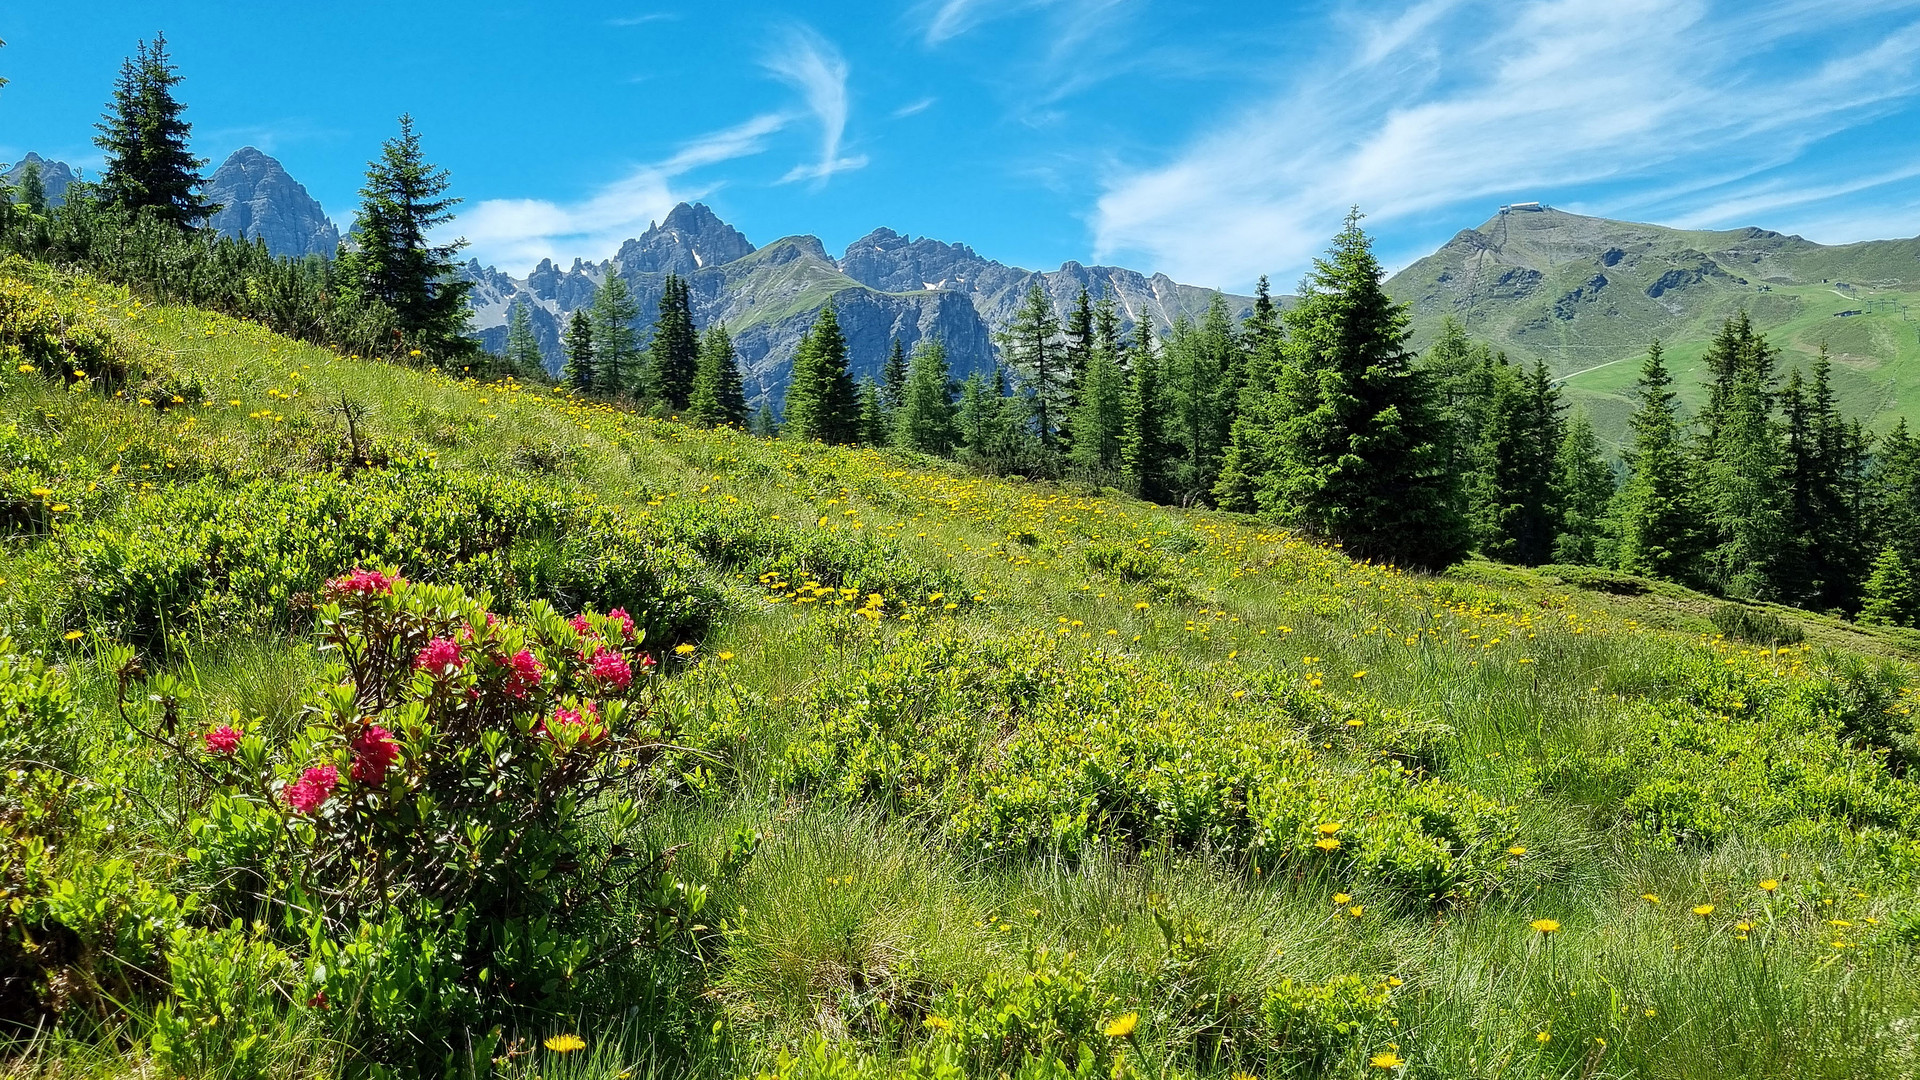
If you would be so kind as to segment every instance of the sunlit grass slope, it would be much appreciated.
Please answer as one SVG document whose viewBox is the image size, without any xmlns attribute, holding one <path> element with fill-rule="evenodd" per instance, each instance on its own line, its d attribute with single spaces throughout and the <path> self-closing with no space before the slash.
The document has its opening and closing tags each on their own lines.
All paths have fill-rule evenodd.
<svg viewBox="0 0 1920 1080">
<path fill-rule="evenodd" d="M 164 765 L 114 727 L 111 675 L 89 661 L 94 636 L 138 636 L 155 666 L 192 674 L 201 713 L 295 725 L 319 667 L 299 614 L 298 592 L 360 560 L 427 566 L 506 598 L 600 588 L 565 545 L 586 535 L 657 586 L 648 626 L 673 673 L 662 692 L 687 748 L 655 786 L 650 828 L 692 874 L 719 864 L 741 831 L 763 838 L 744 873 L 716 877 L 699 969 L 668 986 L 636 987 L 562 1026 L 588 1043 L 570 1056 L 536 1048 L 497 1067 L 509 1075 L 879 1075 L 956 1068 L 980 1077 L 1057 1067 L 1084 1075 L 1546 1077 L 1898 1077 L 1920 1070 L 1920 820 L 1914 635 L 1789 614 L 1799 644 L 1723 638 L 1704 597 L 1628 578 L 1473 564 L 1436 578 L 1360 562 L 1246 518 L 1171 510 L 1088 489 L 983 479 L 931 460 L 692 429 L 515 383 L 487 383 L 334 356 L 214 315 L 142 306 L 123 292 L 15 265 L 0 277 L 8 304 L 57 312 L 95 368 L 9 361 L 0 375 L 5 508 L 15 537 L 0 564 L 7 630 L 69 668 L 90 710 L 77 767 L 129 789 L 168 790 Z M 187 841 L 150 826 L 132 798 L 114 851 L 168 888 Z M 114 1055 L 55 1037 L 26 1052 L 16 1072 L 105 1069 Z M 297 1002 L 286 1011 L 286 1074 L 352 1057 L 306 1039 Z M 476 529 L 540 527 L 534 555 L 492 558 Z M 486 504 L 484 515 L 415 506 L 423 490 Z M 135 1008 L 120 1029 L 138 1069 L 142 1018 Z M 62 850 L 60 874 L 79 875 L 98 851 Z M 435 562 L 426 546 L 473 552 Z"/>
</svg>

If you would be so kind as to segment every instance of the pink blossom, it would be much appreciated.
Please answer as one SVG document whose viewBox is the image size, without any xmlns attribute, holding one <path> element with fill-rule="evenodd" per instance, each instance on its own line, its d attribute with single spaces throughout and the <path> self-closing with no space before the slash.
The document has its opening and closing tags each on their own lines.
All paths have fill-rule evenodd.
<svg viewBox="0 0 1920 1080">
<path fill-rule="evenodd" d="M 282 797 L 288 807 L 297 813 L 310 816 L 327 800 L 338 781 L 338 771 L 331 763 L 307 768 L 299 780 L 287 785 L 282 792 Z"/>
<path fill-rule="evenodd" d="M 596 650 L 590 661 L 590 673 L 593 678 L 617 690 L 624 690 L 630 685 L 633 676 L 630 667 L 618 653 L 603 648 Z"/>
<path fill-rule="evenodd" d="M 580 710 L 556 708 L 553 718 L 553 724 L 550 728 L 543 720 L 540 726 L 539 731 L 551 737 L 561 728 L 576 729 L 577 741 L 583 745 L 592 745 L 602 740 L 606 733 L 599 720 L 596 707 L 590 702 L 583 702 Z"/>
<path fill-rule="evenodd" d="M 623 608 L 615 608 L 609 612 L 607 617 L 619 625 L 625 638 L 631 641 L 635 636 L 636 630 L 634 621 Z"/>
<path fill-rule="evenodd" d="M 377 725 L 367 725 L 351 742 L 353 757 L 350 774 L 354 781 L 377 786 L 384 782 L 387 773 L 398 757 L 400 747 L 387 730 Z"/>
<path fill-rule="evenodd" d="M 205 733 L 204 738 L 205 746 L 208 753 L 220 756 L 230 756 L 235 753 L 242 738 L 242 733 L 229 725 L 224 724 Z"/>
<path fill-rule="evenodd" d="M 579 634 L 585 637 L 598 637 L 597 633 L 594 629 L 586 613 L 580 613 L 568 621 L 571 627 Z"/>
<path fill-rule="evenodd" d="M 336 595 L 354 595 L 365 596 L 390 593 L 399 578 L 356 566 L 351 573 L 331 580 L 326 585 L 327 590 Z"/>
<path fill-rule="evenodd" d="M 503 683 L 503 689 L 511 697 L 524 700 L 529 690 L 540 683 L 544 674 L 544 668 L 528 649 L 523 648 L 504 662 L 508 670 Z"/>
<path fill-rule="evenodd" d="M 638 659 L 638 663 L 644 668 L 650 669 L 656 666 L 656 662 L 654 658 L 651 654 L 641 654 Z"/>
<path fill-rule="evenodd" d="M 413 667 L 417 670 L 425 670 L 436 676 L 443 676 L 464 667 L 466 660 L 455 641 L 445 638 L 435 638 L 417 654 Z"/>
</svg>

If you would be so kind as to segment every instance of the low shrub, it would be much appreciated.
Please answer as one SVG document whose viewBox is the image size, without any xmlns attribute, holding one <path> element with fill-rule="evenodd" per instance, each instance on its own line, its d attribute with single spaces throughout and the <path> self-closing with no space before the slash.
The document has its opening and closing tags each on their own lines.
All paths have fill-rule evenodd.
<svg viewBox="0 0 1920 1080">
<path fill-rule="evenodd" d="M 1716 606 L 1709 616 L 1710 621 L 1726 636 L 1735 640 L 1772 647 L 1797 644 L 1804 640 L 1804 630 L 1798 623 L 1771 612 L 1735 603 L 1724 603 Z"/>
</svg>

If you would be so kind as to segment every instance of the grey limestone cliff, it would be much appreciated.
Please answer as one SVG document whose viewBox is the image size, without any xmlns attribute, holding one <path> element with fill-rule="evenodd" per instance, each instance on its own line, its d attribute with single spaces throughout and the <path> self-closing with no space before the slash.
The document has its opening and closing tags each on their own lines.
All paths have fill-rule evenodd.
<svg viewBox="0 0 1920 1080">
<path fill-rule="evenodd" d="M 275 159 L 250 146 L 234 152 L 208 180 L 203 190 L 208 200 L 222 207 L 207 223 L 222 234 L 249 241 L 263 239 L 270 253 L 279 256 L 333 255 L 339 246 L 340 234 L 319 203 Z"/>
</svg>

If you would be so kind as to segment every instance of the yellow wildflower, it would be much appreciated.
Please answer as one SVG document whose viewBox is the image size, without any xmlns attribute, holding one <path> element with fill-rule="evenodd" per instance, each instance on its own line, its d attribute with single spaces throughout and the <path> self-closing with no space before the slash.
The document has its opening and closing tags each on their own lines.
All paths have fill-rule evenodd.
<svg viewBox="0 0 1920 1080">
<path fill-rule="evenodd" d="M 1108 1022 L 1103 1029 L 1106 1036 L 1113 1038 L 1126 1038 L 1131 1036 L 1136 1029 L 1139 1019 L 1137 1012 L 1130 1012 Z"/>
</svg>

